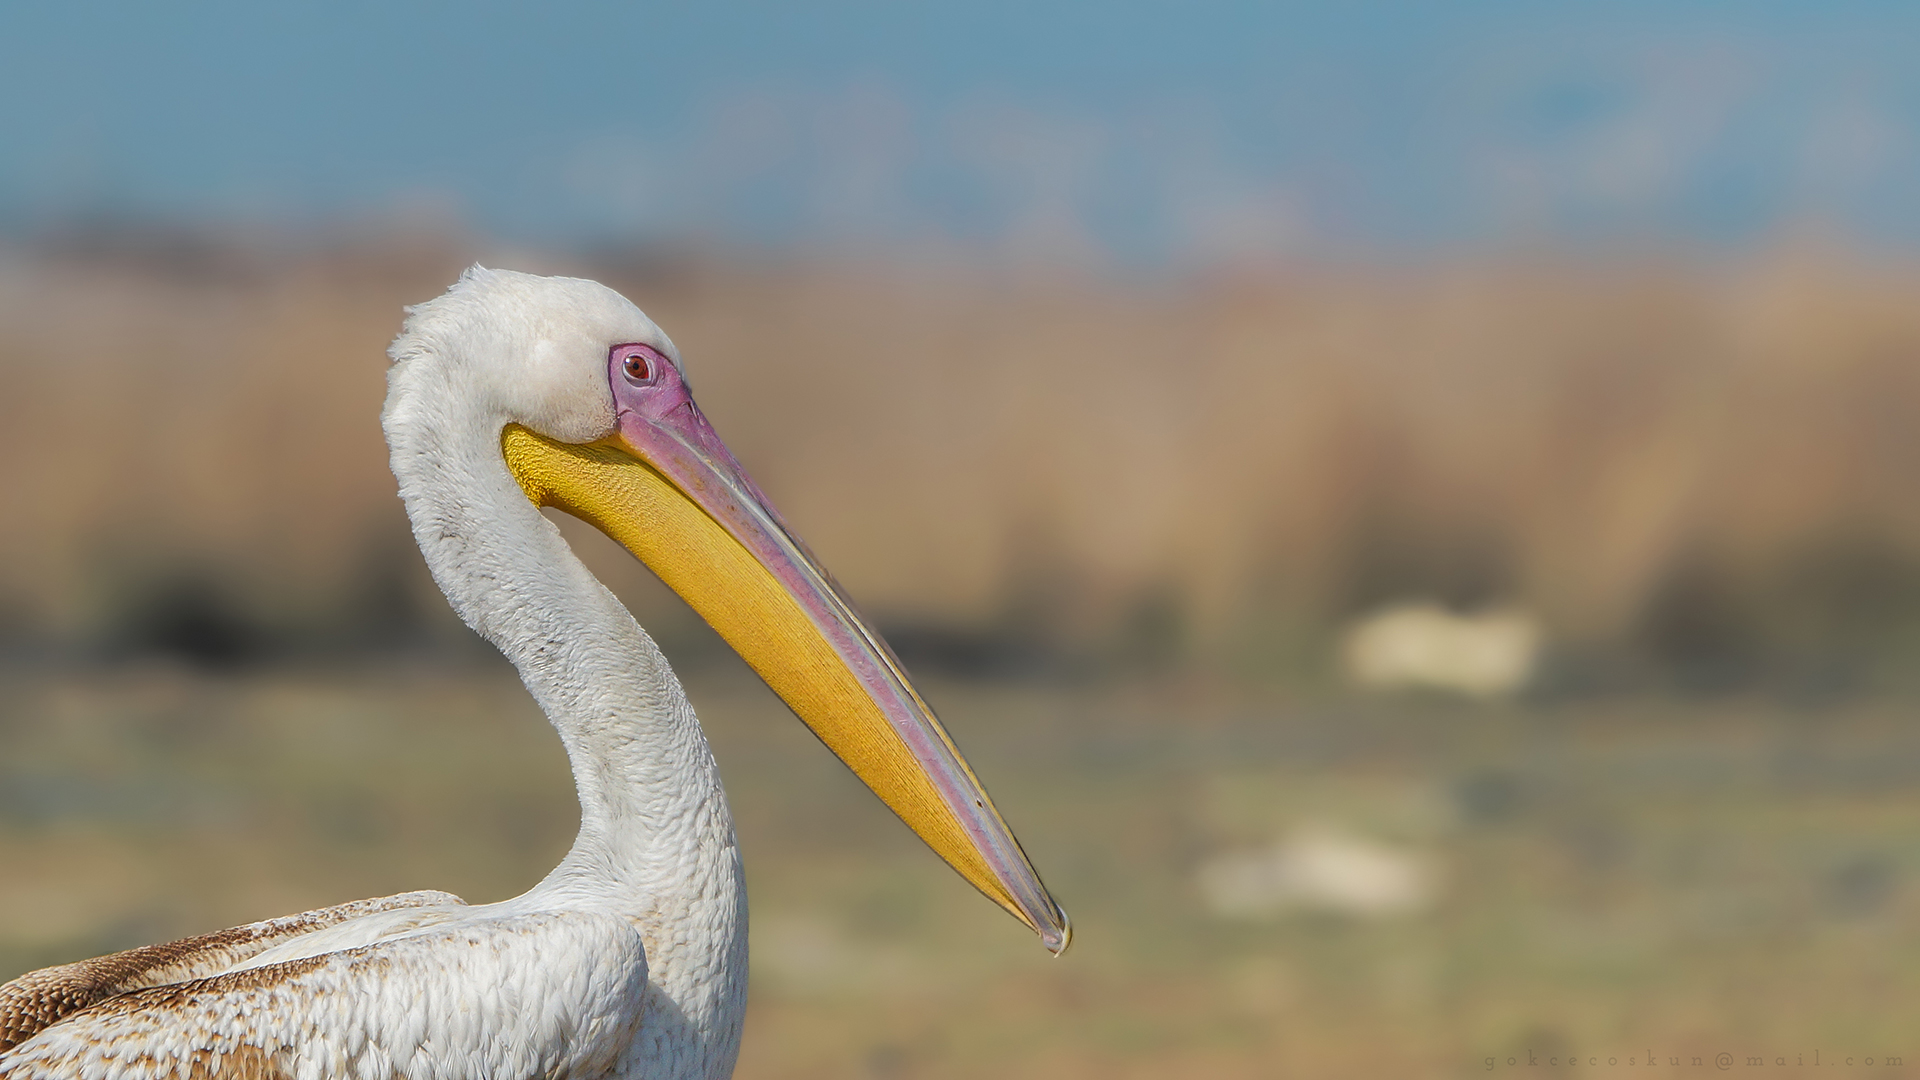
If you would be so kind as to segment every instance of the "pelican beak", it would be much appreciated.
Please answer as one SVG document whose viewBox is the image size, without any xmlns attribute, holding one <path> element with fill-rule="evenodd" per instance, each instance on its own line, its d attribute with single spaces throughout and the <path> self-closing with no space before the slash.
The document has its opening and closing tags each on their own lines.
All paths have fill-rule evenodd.
<svg viewBox="0 0 1920 1080">
<path fill-rule="evenodd" d="M 1037 933 L 1051 953 L 1060 954 L 1070 943 L 1071 927 L 964 758 L 893 655 L 726 449 L 682 385 L 675 371 L 673 392 L 656 408 L 620 408 L 615 434 L 590 444 L 564 444 L 515 424 L 504 429 L 502 446 L 508 467 L 532 500 L 584 519 L 624 546 L 697 611 L 855 774 L 961 876 Z"/>
</svg>

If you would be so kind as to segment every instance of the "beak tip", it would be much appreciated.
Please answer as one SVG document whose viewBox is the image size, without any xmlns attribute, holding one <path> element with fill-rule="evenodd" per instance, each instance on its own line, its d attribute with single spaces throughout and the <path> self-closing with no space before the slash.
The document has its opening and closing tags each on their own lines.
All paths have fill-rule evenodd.
<svg viewBox="0 0 1920 1080">
<path fill-rule="evenodd" d="M 1065 912 L 1056 908 L 1058 919 L 1058 927 L 1049 927 L 1041 931 L 1040 936 L 1043 944 L 1054 957 L 1061 956 L 1070 947 L 1072 940 L 1072 925 Z"/>
</svg>

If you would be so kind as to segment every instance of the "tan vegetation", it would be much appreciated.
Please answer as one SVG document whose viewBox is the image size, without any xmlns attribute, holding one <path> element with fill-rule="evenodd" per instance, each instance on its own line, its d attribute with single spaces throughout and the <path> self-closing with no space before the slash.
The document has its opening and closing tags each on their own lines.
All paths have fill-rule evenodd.
<svg viewBox="0 0 1920 1080">
<path fill-rule="evenodd" d="M 736 452 L 860 601 L 896 625 L 944 627 L 1122 657 L 1181 654 L 1265 669 L 1288 663 L 1336 617 L 1391 599 L 1428 597 L 1463 608 L 1510 602 L 1534 610 L 1564 649 L 1676 654 L 1683 661 L 1802 652 L 1878 656 L 1920 623 L 1920 269 L 1798 247 L 1730 265 L 1674 258 L 1498 258 L 1395 268 L 1281 268 L 1152 285 L 1035 269 L 922 264 L 498 256 L 490 261 L 604 277 L 652 312 L 685 350 L 700 398 Z M 373 244 L 277 255 L 267 248 L 125 244 L 12 251 L 0 272 L 0 449 L 11 462 L 8 524 L 0 532 L 0 589 L 16 643 L 99 643 L 187 592 L 252 626 L 352 640 L 398 618 L 445 624 L 404 533 L 377 426 L 384 356 L 404 304 L 440 291 L 472 253 L 446 245 Z M 686 617 L 650 593 L 637 568 L 597 547 L 592 561 L 657 624 Z"/>
</svg>

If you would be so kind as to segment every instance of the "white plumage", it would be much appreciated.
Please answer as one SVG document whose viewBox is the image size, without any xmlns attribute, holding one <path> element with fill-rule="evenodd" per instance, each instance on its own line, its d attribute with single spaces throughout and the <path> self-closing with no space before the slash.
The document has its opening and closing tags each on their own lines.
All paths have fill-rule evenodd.
<svg viewBox="0 0 1920 1080">
<path fill-rule="evenodd" d="M 0 1080 L 213 1080 L 225 1078 L 472 1080 L 727 1077 L 736 1059 L 745 1004 L 747 926 L 742 865 L 717 769 L 689 702 L 655 644 L 575 556 L 502 457 L 502 431 L 515 423 L 562 444 L 589 444 L 617 428 L 622 390 L 608 385 L 608 347 L 633 342 L 680 367 L 672 342 L 632 304 L 599 284 L 473 269 L 446 295 L 414 309 L 393 348 L 384 424 L 401 493 L 427 565 L 461 617 L 510 659 L 566 744 L 581 803 L 581 832 L 560 865 L 522 897 L 473 908 L 444 893 L 403 894 L 28 975 L 0 989 Z"/>
</svg>

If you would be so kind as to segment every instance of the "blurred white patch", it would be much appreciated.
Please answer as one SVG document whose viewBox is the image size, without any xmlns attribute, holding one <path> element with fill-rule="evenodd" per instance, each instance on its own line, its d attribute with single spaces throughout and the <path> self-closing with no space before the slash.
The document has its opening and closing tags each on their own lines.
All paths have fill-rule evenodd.
<svg viewBox="0 0 1920 1080">
<path fill-rule="evenodd" d="M 1471 616 L 1455 615 L 1434 604 L 1417 602 L 1393 606 L 1356 622 L 1346 634 L 1343 653 L 1345 672 L 1354 683 L 1371 688 L 1432 688 L 1485 698 L 1509 695 L 1522 688 L 1532 675 L 1541 639 L 1538 623 L 1524 611 L 1502 610 Z"/>
<path fill-rule="evenodd" d="M 1258 918 L 1296 909 L 1328 910 L 1366 917 L 1384 917 L 1411 914 L 1427 908 L 1437 896 L 1438 876 L 1423 856 L 1321 826 L 1301 829 L 1267 849 L 1222 855 L 1201 865 L 1197 881 L 1210 912 L 1225 918 Z"/>
</svg>

